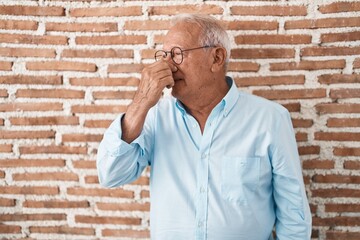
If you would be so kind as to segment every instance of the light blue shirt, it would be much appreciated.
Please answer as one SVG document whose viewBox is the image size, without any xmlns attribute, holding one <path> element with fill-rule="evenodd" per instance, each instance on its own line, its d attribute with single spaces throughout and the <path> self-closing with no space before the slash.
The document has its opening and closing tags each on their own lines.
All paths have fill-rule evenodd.
<svg viewBox="0 0 360 240">
<path fill-rule="evenodd" d="M 146 166 L 151 165 L 150 185 L 151 208 L 150 212 L 151 238 L 157 240 L 269 240 L 274 224 L 276 225 L 277 240 L 306 240 L 311 238 L 311 215 L 304 188 L 302 172 L 292 125 L 288 111 L 279 104 L 239 91 L 232 79 L 226 78 L 230 86 L 229 92 L 212 111 L 207 120 L 203 135 L 196 120 L 188 114 L 180 102 L 172 97 L 164 97 L 148 113 L 141 135 L 129 145 L 121 139 L 121 114 L 108 128 L 98 149 L 97 167 L 101 186 L 115 187 L 134 181 L 139 177 Z"/>
</svg>

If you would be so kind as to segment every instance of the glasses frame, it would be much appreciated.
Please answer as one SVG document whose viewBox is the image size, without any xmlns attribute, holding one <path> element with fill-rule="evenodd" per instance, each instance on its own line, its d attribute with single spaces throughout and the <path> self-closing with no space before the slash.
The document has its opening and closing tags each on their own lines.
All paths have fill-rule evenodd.
<svg viewBox="0 0 360 240">
<path fill-rule="evenodd" d="M 217 46 L 210 45 L 207 45 L 203 46 L 194 48 L 186 49 L 182 49 L 179 47 L 173 47 L 170 51 L 160 50 L 156 51 L 154 55 L 155 61 L 157 61 L 161 60 L 160 59 L 165 59 L 168 55 L 169 53 L 170 55 L 172 60 L 175 64 L 180 65 L 183 61 L 183 52 L 200 49 L 204 48 L 208 48 L 215 47 Z M 174 60 L 175 55 L 174 51 L 177 49 L 179 49 L 181 54 L 181 61 L 179 63 Z M 157 59 L 157 55 L 160 53 L 162 53 L 162 58 L 160 58 L 159 60 Z"/>
</svg>

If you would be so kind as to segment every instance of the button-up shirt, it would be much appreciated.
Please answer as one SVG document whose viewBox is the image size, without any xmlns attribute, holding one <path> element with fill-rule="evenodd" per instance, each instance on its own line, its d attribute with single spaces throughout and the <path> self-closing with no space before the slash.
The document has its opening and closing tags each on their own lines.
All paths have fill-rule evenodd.
<svg viewBox="0 0 360 240">
<path fill-rule="evenodd" d="M 303 240 L 310 239 L 311 229 L 311 216 L 305 191 L 298 152 L 290 117 L 288 111 L 279 104 L 239 91 L 231 78 L 226 77 L 230 88 L 227 94 L 212 111 L 202 132 L 196 120 L 188 113 L 180 102 L 171 96 L 163 98 L 148 112 L 141 135 L 130 144 L 121 140 L 121 114 L 106 131 L 98 152 L 97 165 L 100 183 L 107 187 L 116 187 L 136 180 L 147 166 L 150 165 L 150 197 L 151 201 L 150 220 L 151 238 L 157 240 L 206 240 L 264 240 L 271 239 L 272 231 L 275 223 L 277 239 L 294 239 Z"/>
</svg>

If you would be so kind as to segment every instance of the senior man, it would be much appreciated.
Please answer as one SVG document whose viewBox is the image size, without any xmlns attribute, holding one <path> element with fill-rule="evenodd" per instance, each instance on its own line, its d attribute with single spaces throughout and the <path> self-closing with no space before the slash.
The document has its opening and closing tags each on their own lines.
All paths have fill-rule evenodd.
<svg viewBox="0 0 360 240">
<path fill-rule="evenodd" d="M 311 229 L 311 216 L 303 182 L 302 172 L 290 117 L 288 111 L 279 104 L 239 91 L 231 78 L 226 76 L 226 69 L 230 54 L 230 43 L 227 33 L 215 19 L 208 15 L 176 15 L 173 25 L 165 37 L 163 48 L 155 53 L 156 61 L 143 69 L 138 89 L 126 112 L 117 117 L 105 133 L 98 152 L 97 165 L 101 185 L 108 187 L 116 187 L 136 180 L 147 166 L 151 165 L 150 178 L 150 196 L 151 201 L 150 220 L 151 238 L 157 240 L 187 240 L 191 239 L 226 240 L 261 240 L 272 239 L 272 231 L 275 225 L 277 239 L 289 240 L 293 239 L 302 240 L 310 239 Z M 162 92 L 166 87 L 171 89 L 171 96 L 162 98 Z"/>
</svg>

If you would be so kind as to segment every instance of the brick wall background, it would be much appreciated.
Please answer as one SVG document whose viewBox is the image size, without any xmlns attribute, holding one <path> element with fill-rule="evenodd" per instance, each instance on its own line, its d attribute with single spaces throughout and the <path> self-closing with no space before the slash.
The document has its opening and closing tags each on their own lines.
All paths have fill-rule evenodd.
<svg viewBox="0 0 360 240">
<path fill-rule="evenodd" d="M 233 47 L 228 75 L 233 76 L 242 90 L 279 102 L 289 109 L 292 116 L 302 162 L 304 176 L 313 215 L 313 239 L 360 239 L 360 44 L 360 1 L 312 0 L 245 1 L 219 0 L 210 1 L 192 0 L 155 1 L 67 0 L 0 0 L 0 214 L 0 237 L 23 239 L 128 239 L 149 238 L 149 207 L 148 174 L 146 173 L 135 183 L 113 190 L 101 188 L 98 184 L 95 162 L 98 144 L 106 128 L 118 113 L 125 110 L 136 89 L 142 67 L 152 61 L 154 49 L 160 48 L 170 17 L 176 13 L 197 12 L 210 14 L 223 21 L 229 32 Z"/>
</svg>

